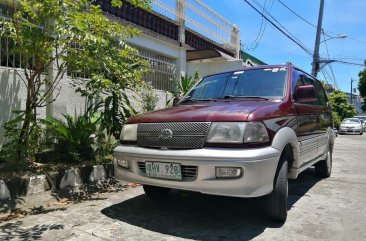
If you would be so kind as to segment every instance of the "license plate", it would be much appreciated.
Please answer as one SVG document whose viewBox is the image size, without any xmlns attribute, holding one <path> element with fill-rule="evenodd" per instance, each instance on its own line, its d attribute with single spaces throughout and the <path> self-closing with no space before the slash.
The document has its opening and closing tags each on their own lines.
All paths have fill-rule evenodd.
<svg viewBox="0 0 366 241">
<path fill-rule="evenodd" d="M 152 162 L 145 162 L 146 171 L 146 175 L 149 177 L 156 178 L 168 179 L 175 180 L 182 180 L 181 167 L 181 165 L 176 163 L 172 163 Z"/>
</svg>

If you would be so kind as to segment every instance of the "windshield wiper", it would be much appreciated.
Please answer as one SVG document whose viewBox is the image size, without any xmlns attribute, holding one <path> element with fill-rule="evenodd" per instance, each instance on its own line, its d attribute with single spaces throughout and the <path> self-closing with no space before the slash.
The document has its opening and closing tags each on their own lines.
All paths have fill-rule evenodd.
<svg viewBox="0 0 366 241">
<path fill-rule="evenodd" d="M 180 102 L 181 103 L 193 102 L 200 101 L 215 101 L 218 99 L 209 99 L 211 98 L 207 99 L 198 99 L 195 98 L 191 99 L 186 99 Z"/>
<path fill-rule="evenodd" d="M 268 100 L 268 98 L 257 96 L 239 96 L 231 95 L 227 95 L 223 97 L 224 99 L 237 98 L 244 98 L 253 99 L 257 99 Z"/>
</svg>

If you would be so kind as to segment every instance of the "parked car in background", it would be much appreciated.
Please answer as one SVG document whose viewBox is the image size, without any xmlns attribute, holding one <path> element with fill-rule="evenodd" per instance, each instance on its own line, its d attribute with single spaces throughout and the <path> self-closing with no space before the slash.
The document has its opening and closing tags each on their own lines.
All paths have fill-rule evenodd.
<svg viewBox="0 0 366 241">
<path fill-rule="evenodd" d="M 363 128 L 362 127 L 363 131 L 364 133 L 366 130 L 366 124 L 364 120 L 360 119 L 361 123 Z"/>
<path fill-rule="evenodd" d="M 363 130 L 365 133 L 366 129 L 366 116 L 354 116 L 354 118 L 357 118 L 361 120 L 363 126 Z"/>
<path fill-rule="evenodd" d="M 284 65 L 250 67 L 206 76 L 197 84 L 173 107 L 129 118 L 123 127 L 120 139 L 121 143 L 114 151 L 115 178 L 126 181 L 141 183 L 146 195 L 153 199 L 160 199 L 167 196 L 171 189 L 181 189 L 209 194 L 247 198 L 265 196 L 266 200 L 266 210 L 270 217 L 278 221 L 283 221 L 287 218 L 288 178 L 296 179 L 301 172 L 314 165 L 316 174 L 324 178 L 331 176 L 334 137 L 333 130 L 333 120 L 325 92 L 320 82 L 310 75 L 290 64 Z"/>
<path fill-rule="evenodd" d="M 345 118 L 341 123 L 339 129 L 339 134 L 358 134 L 362 135 L 363 133 L 363 126 L 360 119 L 356 118 Z"/>
</svg>

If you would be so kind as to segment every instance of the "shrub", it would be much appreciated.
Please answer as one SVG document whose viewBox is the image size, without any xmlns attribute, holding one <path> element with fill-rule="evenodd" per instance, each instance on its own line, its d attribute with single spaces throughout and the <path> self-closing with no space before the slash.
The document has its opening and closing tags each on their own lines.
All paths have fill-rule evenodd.
<svg viewBox="0 0 366 241">
<path fill-rule="evenodd" d="M 95 153 L 93 147 L 95 144 L 97 129 L 100 119 L 87 114 L 73 117 L 70 115 L 63 115 L 66 121 L 54 118 L 47 119 L 41 121 L 47 126 L 47 137 L 53 145 L 53 149 L 49 156 L 52 162 L 67 162 L 76 163 L 86 161 L 91 161 L 95 160 Z"/>
</svg>

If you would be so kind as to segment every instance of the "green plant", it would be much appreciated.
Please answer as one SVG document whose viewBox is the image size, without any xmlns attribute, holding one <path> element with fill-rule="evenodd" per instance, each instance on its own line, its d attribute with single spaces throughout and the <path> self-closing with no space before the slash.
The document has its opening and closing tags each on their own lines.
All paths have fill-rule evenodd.
<svg viewBox="0 0 366 241">
<path fill-rule="evenodd" d="M 119 142 L 113 136 L 107 135 L 107 133 L 100 128 L 99 129 L 98 134 L 97 134 L 95 146 L 94 145 L 95 157 L 96 157 L 95 162 L 104 162 L 108 161 L 109 162 L 113 160 L 113 153 L 114 149 L 118 144 Z"/>
<path fill-rule="evenodd" d="M 142 89 L 140 94 L 142 102 L 142 111 L 145 112 L 153 111 L 155 108 L 159 99 L 159 97 L 158 95 L 151 85 L 151 84 L 146 83 L 144 87 Z"/>
<path fill-rule="evenodd" d="M 357 113 L 354 105 L 349 103 L 348 100 L 348 96 L 343 92 L 338 90 L 334 90 L 331 94 L 328 95 L 329 102 L 332 108 L 333 113 L 337 113 L 337 114 L 341 121 L 345 118 L 352 117 Z"/>
<path fill-rule="evenodd" d="M 332 112 L 333 120 L 334 128 L 337 128 L 338 129 L 341 122 L 341 120 L 337 112 L 333 111 Z"/>
<path fill-rule="evenodd" d="M 16 71 L 19 80 L 26 85 L 26 92 L 24 110 L 15 119 L 18 124 L 9 123 L 8 127 L 9 147 L 15 151 L 15 159 L 16 167 L 31 159 L 29 150 L 33 148 L 30 139 L 37 126 L 37 109 L 47 106 L 55 99 L 53 95 L 59 84 L 64 79 L 63 75 L 68 72 L 87 72 L 94 80 L 114 82 L 118 81 L 123 86 L 122 90 L 116 88 L 111 92 L 113 109 L 117 109 L 116 105 L 120 103 L 122 98 L 120 92 L 128 87 L 132 88 L 141 84 L 141 79 L 136 77 L 140 71 L 139 67 L 134 73 L 134 64 L 141 65 L 137 59 L 135 50 L 127 45 L 125 40 L 138 33 L 137 30 L 106 18 L 100 7 L 89 0 L 21 0 L 17 1 L 5 1 L 13 9 L 11 18 L 0 18 L 1 30 L 1 37 L 5 37 L 14 44 L 9 45 L 9 52 L 14 54 L 21 55 L 21 66 L 24 66 L 24 71 Z M 130 3 L 137 7 L 148 8 L 149 0 L 134 0 Z M 112 7 L 122 7 L 122 0 L 111 0 Z M 51 75 L 43 74 L 52 71 Z M 113 125 L 112 132 L 117 128 Z"/>
<path fill-rule="evenodd" d="M 22 162 L 17 162 L 17 155 L 20 148 L 13 148 L 18 145 L 19 141 L 19 136 L 22 130 L 21 125 L 24 120 L 24 111 L 14 111 L 15 117 L 11 120 L 5 123 L 3 127 L 5 131 L 4 136 L 7 141 L 0 149 L 0 160 L 6 163 L 6 168 L 13 170 L 24 170 L 34 161 L 26 157 L 34 156 L 39 150 L 39 142 L 38 144 L 39 137 L 43 135 L 43 133 L 38 120 L 36 120 L 32 123 L 31 128 L 26 134 L 28 141 L 26 146 L 21 146 L 20 150 L 22 154 Z"/>
<path fill-rule="evenodd" d="M 83 115 L 73 117 L 70 115 L 63 115 L 66 121 L 54 118 L 50 118 L 42 121 L 42 123 L 46 125 L 48 138 L 50 139 L 53 144 L 53 150 L 50 156 L 52 162 L 67 162 L 76 163 L 84 161 L 91 161 L 95 160 L 95 153 L 93 147 L 96 143 L 95 141 L 98 125 L 100 121 L 100 118 L 96 118 L 87 113 Z"/>
<path fill-rule="evenodd" d="M 174 92 L 175 96 L 181 96 L 181 97 L 187 94 L 188 91 L 197 83 L 200 78 L 198 72 L 196 71 L 193 76 L 191 75 L 181 75 L 179 79 L 175 81 L 174 82 L 177 89 L 177 90 L 178 91 Z"/>
<path fill-rule="evenodd" d="M 365 111 L 366 111 L 366 68 L 365 68 L 360 72 L 359 73 L 358 89 L 360 94 L 363 98 L 362 110 Z M 365 65 L 366 65 L 366 60 L 364 61 Z"/>
</svg>

